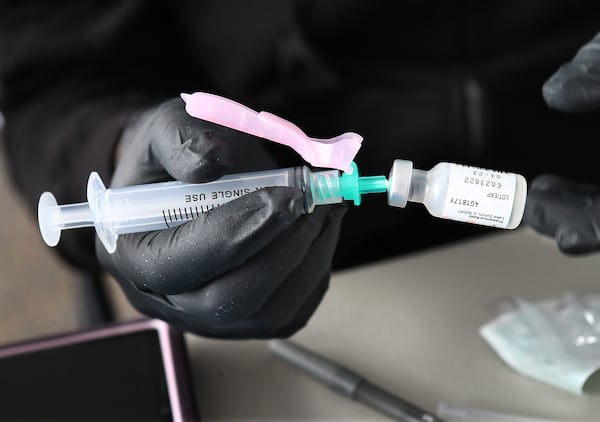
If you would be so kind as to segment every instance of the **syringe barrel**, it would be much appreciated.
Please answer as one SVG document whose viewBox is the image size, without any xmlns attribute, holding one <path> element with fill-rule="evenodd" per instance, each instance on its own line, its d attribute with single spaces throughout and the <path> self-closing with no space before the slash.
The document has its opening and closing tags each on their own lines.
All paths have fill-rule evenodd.
<svg viewBox="0 0 600 422">
<path fill-rule="evenodd" d="M 193 184 L 176 181 L 107 189 L 97 173 L 92 171 L 88 180 L 87 193 L 88 203 L 58 205 L 55 198 L 49 191 L 41 195 L 38 206 L 38 219 L 43 239 L 49 246 L 54 246 L 59 242 L 61 230 L 90 226 L 94 226 L 98 236 L 109 253 L 113 253 L 116 249 L 117 239 L 120 234 L 154 231 L 175 227 L 193 219 L 225 203 L 260 189 L 270 187 L 289 187 L 301 190 L 304 195 L 304 212 L 311 213 L 316 205 L 342 202 L 338 170 L 328 170 L 311 172 L 306 166 L 227 175 L 217 180 L 205 183 Z"/>
<path fill-rule="evenodd" d="M 115 234 L 121 234 L 165 229 L 177 226 L 225 203 L 262 188 L 276 186 L 287 186 L 304 190 L 306 170 L 303 166 L 241 174 L 231 174 L 209 183 L 191 184 L 177 181 L 108 189 L 98 203 L 98 212 L 97 219 L 105 225 L 109 225 Z"/>
</svg>

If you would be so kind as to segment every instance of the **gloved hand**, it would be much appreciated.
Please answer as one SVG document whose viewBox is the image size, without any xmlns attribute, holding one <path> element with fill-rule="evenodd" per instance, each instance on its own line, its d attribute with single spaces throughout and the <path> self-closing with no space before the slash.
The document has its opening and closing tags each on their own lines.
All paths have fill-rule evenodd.
<svg viewBox="0 0 600 422">
<path fill-rule="evenodd" d="M 180 226 L 161 231 L 119 235 L 116 253 L 110 255 L 97 239 L 96 249 L 99 260 L 120 285 L 131 303 L 141 313 L 167 321 L 184 330 L 206 336 L 229 338 L 264 338 L 289 336 L 306 324 L 320 302 L 328 287 L 332 257 L 336 246 L 345 206 L 319 206 L 309 215 L 303 214 L 303 196 L 297 189 L 284 187 L 275 187 L 260 190 L 236 199 Z M 242 139 L 249 136 L 188 116 L 181 99 L 172 99 L 139 116 L 124 131 L 119 148 L 117 166 L 111 183 L 114 187 L 176 179 L 196 183 L 213 180 L 229 172 L 249 171 L 277 167 L 257 140 Z"/>
<path fill-rule="evenodd" d="M 582 47 L 571 61 L 561 66 L 545 83 L 542 90 L 543 96 L 547 104 L 552 108 L 565 112 L 578 112 L 593 111 L 600 108 L 600 32 L 593 39 Z"/>
<path fill-rule="evenodd" d="M 524 217 L 524 222 L 543 234 L 555 237 L 561 251 L 571 254 L 587 253 L 600 249 L 600 187 L 575 182 L 553 175 L 543 175 L 536 178 L 530 185 Z M 588 43 L 582 47 L 571 61 L 563 65 L 546 82 L 543 87 L 543 95 L 546 102 L 551 108 L 566 112 L 580 112 L 600 109 L 600 32 Z"/>
</svg>

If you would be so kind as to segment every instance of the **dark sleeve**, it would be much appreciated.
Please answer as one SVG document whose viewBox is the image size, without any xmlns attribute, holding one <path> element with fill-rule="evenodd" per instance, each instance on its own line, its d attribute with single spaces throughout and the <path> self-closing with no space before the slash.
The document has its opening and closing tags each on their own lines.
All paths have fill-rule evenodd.
<svg viewBox="0 0 600 422">
<path fill-rule="evenodd" d="M 51 190 L 60 204 L 85 201 L 86 182 L 91 171 L 98 171 L 107 185 L 112 174 L 114 149 L 123 127 L 131 115 L 160 100 L 178 94 L 159 83 L 153 84 L 150 76 L 149 47 L 160 49 L 161 43 L 152 45 L 151 32 L 144 27 L 148 13 L 143 7 L 145 2 L 129 1 L 77 2 L 19 2 L 0 4 L 0 109 L 4 115 L 6 124 L 3 135 L 8 168 L 13 182 L 26 201 L 34 218 L 40 193 Z M 82 268 L 98 268 L 93 249 L 93 230 L 64 231 L 57 250 L 70 264 Z"/>
</svg>

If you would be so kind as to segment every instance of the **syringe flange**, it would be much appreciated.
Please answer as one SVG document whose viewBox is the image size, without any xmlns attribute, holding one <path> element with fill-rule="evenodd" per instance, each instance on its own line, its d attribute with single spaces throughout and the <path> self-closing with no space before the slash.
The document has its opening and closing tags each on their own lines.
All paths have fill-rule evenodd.
<svg viewBox="0 0 600 422">
<path fill-rule="evenodd" d="M 89 177 L 87 187 L 87 194 L 88 202 L 91 212 L 94 217 L 94 226 L 98 237 L 109 253 L 114 253 L 116 250 L 116 246 L 118 235 L 114 230 L 106 218 L 101 218 L 101 216 L 106 214 L 106 208 L 104 205 L 107 189 L 97 172 L 92 172 Z"/>
<path fill-rule="evenodd" d="M 98 236 L 109 252 L 113 253 L 116 249 L 117 234 L 105 218 L 100 218 L 103 210 L 103 201 L 107 190 L 98 173 L 92 172 L 88 180 L 87 191 L 88 202 L 62 205 L 58 205 L 55 196 L 49 192 L 45 192 L 41 195 L 38 205 L 38 221 L 41 234 L 46 244 L 53 247 L 59 243 L 62 229 L 69 229 L 85 227 L 95 227 Z"/>
</svg>

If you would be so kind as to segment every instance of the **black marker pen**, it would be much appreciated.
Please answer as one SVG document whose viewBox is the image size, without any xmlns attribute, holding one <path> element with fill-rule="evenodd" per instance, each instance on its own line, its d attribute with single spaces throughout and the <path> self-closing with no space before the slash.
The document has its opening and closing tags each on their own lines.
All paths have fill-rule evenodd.
<svg viewBox="0 0 600 422">
<path fill-rule="evenodd" d="M 339 364 L 333 362 L 288 340 L 271 340 L 269 346 L 271 351 L 278 357 L 342 395 L 367 405 L 390 417 L 403 422 L 444 422 L 444 420 L 372 384 L 361 376 Z"/>
</svg>

